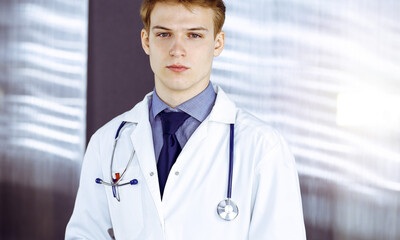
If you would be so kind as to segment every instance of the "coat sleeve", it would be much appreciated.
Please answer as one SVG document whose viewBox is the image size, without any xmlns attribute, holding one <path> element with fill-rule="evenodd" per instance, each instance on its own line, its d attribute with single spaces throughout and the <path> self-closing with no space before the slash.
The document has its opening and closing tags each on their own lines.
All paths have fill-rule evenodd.
<svg viewBox="0 0 400 240">
<path fill-rule="evenodd" d="M 253 189 L 253 206 L 250 225 L 249 236 L 250 240 L 262 239 L 281 240 L 304 240 L 306 239 L 298 175 L 295 166 L 295 160 L 283 138 L 278 135 L 278 140 L 274 146 L 266 151 L 262 150 L 261 157 L 262 159 L 256 167 L 255 171 Z"/>
<path fill-rule="evenodd" d="M 66 229 L 65 240 L 80 239 L 94 239 L 98 240 L 105 239 L 111 239 L 107 231 L 112 227 L 109 212 L 105 190 L 103 185 L 99 185 L 95 183 L 95 179 L 102 176 L 99 149 L 99 136 L 95 134 L 92 137 L 88 145 L 83 162 L 82 167 L 79 187 L 76 199 L 73 213 Z"/>
</svg>

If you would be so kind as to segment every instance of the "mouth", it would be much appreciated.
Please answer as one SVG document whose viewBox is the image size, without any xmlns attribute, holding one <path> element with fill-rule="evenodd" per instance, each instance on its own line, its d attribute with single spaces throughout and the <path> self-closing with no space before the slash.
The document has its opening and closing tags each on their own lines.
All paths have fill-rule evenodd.
<svg viewBox="0 0 400 240">
<path fill-rule="evenodd" d="M 183 72 L 189 69 L 188 67 L 181 65 L 171 65 L 167 66 L 168 69 L 174 72 Z"/>
</svg>

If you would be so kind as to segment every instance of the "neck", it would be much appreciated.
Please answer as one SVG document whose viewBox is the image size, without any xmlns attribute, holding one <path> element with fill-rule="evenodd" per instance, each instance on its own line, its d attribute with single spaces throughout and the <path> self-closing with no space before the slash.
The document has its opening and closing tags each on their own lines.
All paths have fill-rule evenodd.
<svg viewBox="0 0 400 240">
<path fill-rule="evenodd" d="M 206 89 L 209 83 L 209 81 L 204 83 L 203 83 L 198 86 L 194 87 L 192 87 L 189 89 L 173 89 L 165 88 L 156 83 L 155 87 L 158 97 L 169 106 L 173 108 L 174 108 L 191 99 L 199 94 L 204 90 Z"/>
<path fill-rule="evenodd" d="M 183 96 L 179 95 L 169 96 L 171 95 L 164 96 L 160 96 L 160 95 L 156 89 L 159 98 L 169 106 L 173 108 L 174 108 L 191 99 L 192 97 Z"/>
</svg>

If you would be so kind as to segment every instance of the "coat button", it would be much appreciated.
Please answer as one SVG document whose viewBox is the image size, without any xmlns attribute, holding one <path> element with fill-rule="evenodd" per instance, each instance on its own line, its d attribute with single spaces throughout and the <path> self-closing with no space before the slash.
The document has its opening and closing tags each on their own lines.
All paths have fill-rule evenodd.
<svg viewBox="0 0 400 240">
<path fill-rule="evenodd" d="M 154 174 L 154 172 L 150 172 L 150 176 L 153 176 Z"/>
<path fill-rule="evenodd" d="M 181 173 L 178 171 L 176 171 L 175 174 L 177 176 Z"/>
</svg>

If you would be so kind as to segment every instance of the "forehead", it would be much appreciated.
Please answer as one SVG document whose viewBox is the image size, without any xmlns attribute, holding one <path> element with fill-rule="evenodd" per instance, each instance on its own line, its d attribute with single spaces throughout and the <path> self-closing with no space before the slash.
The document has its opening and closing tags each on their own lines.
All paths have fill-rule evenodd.
<svg viewBox="0 0 400 240">
<path fill-rule="evenodd" d="M 150 27 L 155 26 L 162 26 L 170 28 L 180 28 L 205 27 L 211 31 L 213 27 L 213 17 L 214 13 L 212 9 L 194 5 L 189 7 L 189 9 L 182 4 L 176 3 L 158 2 L 154 7 L 151 13 L 150 18 Z"/>
</svg>

